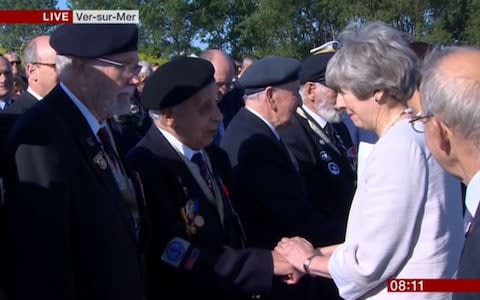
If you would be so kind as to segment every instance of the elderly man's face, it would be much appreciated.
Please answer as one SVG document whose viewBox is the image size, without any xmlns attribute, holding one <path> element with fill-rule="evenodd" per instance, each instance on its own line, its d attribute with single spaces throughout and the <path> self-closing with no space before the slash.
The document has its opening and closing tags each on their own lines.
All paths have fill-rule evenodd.
<svg viewBox="0 0 480 300">
<path fill-rule="evenodd" d="M 130 100 L 134 92 L 138 82 L 137 78 L 138 66 L 138 51 L 133 51 L 104 57 L 107 59 L 121 64 L 124 66 L 119 66 L 108 62 L 95 60 L 95 63 L 101 73 L 91 80 L 96 84 L 92 88 L 97 90 L 95 105 L 102 116 L 110 117 L 113 115 L 120 115 L 128 113 L 130 108 Z"/>
<path fill-rule="evenodd" d="M 211 143 L 217 131 L 218 125 L 224 119 L 218 107 L 216 98 L 217 90 L 216 82 L 211 83 L 199 91 L 189 99 L 172 108 L 172 112 L 174 121 L 173 128 L 178 138 L 186 145 L 194 149 L 202 149 Z"/>
<path fill-rule="evenodd" d="M 8 60 L 10 63 L 12 67 L 12 71 L 11 69 L 13 75 L 21 75 L 23 74 L 19 74 L 21 70 L 21 61 L 20 57 L 16 54 L 12 53 L 7 53 L 9 54 L 5 54 L 5 56 Z"/>
<path fill-rule="evenodd" d="M 274 98 L 276 105 L 276 115 L 274 123 L 276 127 L 284 125 L 289 123 L 296 109 L 300 103 L 300 97 L 298 92 L 299 88 L 299 80 L 292 82 L 275 87 L 272 96 Z"/>
<path fill-rule="evenodd" d="M 336 99 L 337 95 L 335 91 L 331 89 L 320 83 L 314 83 L 314 87 L 312 91 L 314 95 L 316 112 L 325 120 L 328 122 L 334 122 L 332 123 L 340 122 L 342 118 L 341 110 L 336 109 L 335 104 L 336 106 Z"/>
<path fill-rule="evenodd" d="M 0 99 L 8 100 L 8 99 L 11 95 L 13 88 L 13 76 L 11 66 L 9 62 L 9 61 L 4 58 L 0 57 Z"/>
</svg>

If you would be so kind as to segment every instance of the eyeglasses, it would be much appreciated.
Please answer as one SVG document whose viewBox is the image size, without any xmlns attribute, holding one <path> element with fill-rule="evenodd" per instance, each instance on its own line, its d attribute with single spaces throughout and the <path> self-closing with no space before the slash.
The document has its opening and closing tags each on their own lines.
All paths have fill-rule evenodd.
<svg viewBox="0 0 480 300">
<path fill-rule="evenodd" d="M 113 65 L 114 66 L 118 67 L 118 69 L 129 74 L 134 75 L 138 75 L 142 67 L 141 65 L 135 64 L 126 64 L 116 61 L 104 58 L 96 58 L 96 60 Z"/>
<path fill-rule="evenodd" d="M 12 66 L 15 65 L 20 65 L 21 63 L 21 61 L 19 60 L 15 60 L 17 61 L 10 61 L 10 63 Z"/>
<path fill-rule="evenodd" d="M 34 62 L 31 64 L 38 65 L 46 66 L 56 69 L 56 64 L 54 63 L 46 63 L 38 62 Z"/>
<path fill-rule="evenodd" d="M 419 133 L 423 133 L 424 131 L 424 126 L 430 119 L 433 115 L 431 114 L 424 114 L 422 115 L 418 115 L 414 117 L 409 121 L 411 125 L 413 130 Z"/>
</svg>

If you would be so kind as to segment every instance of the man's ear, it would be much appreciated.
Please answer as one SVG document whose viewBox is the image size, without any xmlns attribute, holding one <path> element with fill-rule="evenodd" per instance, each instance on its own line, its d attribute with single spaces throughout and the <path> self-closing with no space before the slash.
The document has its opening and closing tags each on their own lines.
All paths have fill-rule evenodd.
<svg viewBox="0 0 480 300">
<path fill-rule="evenodd" d="M 316 84 L 312 82 L 307 82 L 304 86 L 304 95 L 307 100 L 308 104 L 315 104 L 315 95 L 314 93 L 316 88 Z"/>
<path fill-rule="evenodd" d="M 25 68 L 26 68 L 26 73 L 28 74 L 28 78 L 32 77 L 36 82 L 38 79 L 37 75 L 35 71 L 37 70 L 37 66 L 36 66 L 33 64 L 27 64 Z"/>
<path fill-rule="evenodd" d="M 175 127 L 174 108 L 167 108 L 163 110 L 160 113 L 168 126 L 171 127 Z"/>
<path fill-rule="evenodd" d="M 430 134 L 434 135 L 434 141 L 438 142 L 438 147 L 444 155 L 449 156 L 451 155 L 451 151 L 452 149 L 451 144 L 452 142 L 451 137 L 452 137 L 450 128 L 449 128 L 442 122 L 434 117 L 432 117 L 430 121 L 431 123 L 430 125 L 432 130 L 431 130 Z"/>
<path fill-rule="evenodd" d="M 274 94 L 273 87 L 270 86 L 265 89 L 265 94 L 266 100 L 269 106 L 272 110 L 276 112 L 278 110 L 276 101 L 274 97 L 273 96 Z"/>
</svg>

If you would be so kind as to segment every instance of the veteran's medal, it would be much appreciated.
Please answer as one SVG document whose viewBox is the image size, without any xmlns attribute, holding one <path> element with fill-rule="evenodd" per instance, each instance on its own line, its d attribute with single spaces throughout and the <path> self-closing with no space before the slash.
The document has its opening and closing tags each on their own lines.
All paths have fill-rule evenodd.
<svg viewBox="0 0 480 300">
<path fill-rule="evenodd" d="M 205 224 L 205 220 L 202 215 L 199 215 L 195 216 L 195 217 L 193 221 L 196 226 L 199 227 L 199 228 L 204 226 Z"/>
<path fill-rule="evenodd" d="M 106 170 L 107 168 L 107 162 L 105 158 L 104 157 L 102 152 L 98 152 L 96 156 L 93 158 L 93 162 L 102 170 Z"/>
</svg>

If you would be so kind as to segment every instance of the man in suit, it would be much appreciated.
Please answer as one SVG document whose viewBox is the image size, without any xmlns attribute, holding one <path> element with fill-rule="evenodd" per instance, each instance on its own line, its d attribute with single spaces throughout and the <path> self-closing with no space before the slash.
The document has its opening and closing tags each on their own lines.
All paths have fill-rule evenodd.
<svg viewBox="0 0 480 300">
<path fill-rule="evenodd" d="M 248 299 L 251 294 L 266 293 L 270 290 L 273 274 L 289 274 L 292 269 L 270 249 L 243 249 L 244 239 L 240 221 L 232 205 L 228 191 L 230 170 L 226 154 L 217 146 L 211 143 L 222 117 L 216 102 L 217 89 L 213 75 L 214 69 L 211 63 L 200 58 L 178 57 L 165 64 L 147 80 L 142 100 L 154 122 L 145 136 L 126 157 L 131 169 L 138 171 L 142 179 L 152 227 L 152 237 L 147 257 L 149 299 L 163 299 L 165 295 L 175 295 L 175 299 Z"/>
<path fill-rule="evenodd" d="M 432 56 L 424 62 L 420 90 L 422 97 L 422 115 L 414 117 L 412 124 L 416 130 L 424 130 L 427 145 L 438 162 L 450 173 L 460 178 L 467 187 L 465 202 L 466 208 L 464 217 L 466 239 L 457 274 L 458 278 L 480 279 L 480 259 L 478 255 L 480 251 L 480 213 L 478 208 L 480 199 L 480 162 L 478 158 L 480 149 L 480 130 L 478 126 L 478 116 L 480 112 L 480 70 L 480 50 L 475 48 L 448 47 L 440 52 L 434 52 Z M 480 299 L 479 293 L 453 293 L 453 299 Z"/>
<path fill-rule="evenodd" d="M 271 56 L 260 60 L 247 69 L 240 79 L 240 83 L 245 89 L 245 107 L 238 112 L 227 129 L 221 146 L 226 150 L 233 168 L 233 176 L 232 181 L 234 200 L 238 207 L 240 216 L 244 222 L 249 244 L 255 247 L 272 248 L 284 236 L 293 236 L 300 233 L 310 236 L 313 240 L 330 239 L 340 234 L 333 225 L 326 222 L 318 210 L 313 209 L 313 204 L 308 201 L 307 194 L 295 157 L 290 153 L 281 139 L 277 130 L 290 122 L 299 103 L 298 91 L 299 87 L 298 74 L 300 62 L 295 59 Z M 307 297 L 308 291 L 307 283 L 287 287 L 276 280 L 271 299 L 303 299 Z"/>
<path fill-rule="evenodd" d="M 299 73 L 300 93 L 303 105 L 297 108 L 295 115 L 290 123 L 279 129 L 280 136 L 299 164 L 300 173 L 304 178 L 309 200 L 313 206 L 322 216 L 322 220 L 336 224 L 339 235 L 329 239 L 323 238 L 314 242 L 316 244 L 329 245 L 333 243 L 340 243 L 344 241 L 346 227 L 349 210 L 355 189 L 355 173 L 353 163 L 354 157 L 349 157 L 347 153 L 356 153 L 350 150 L 353 146 L 347 129 L 342 122 L 342 112 L 335 109 L 336 99 L 336 93 L 325 85 L 325 73 L 328 62 L 334 53 L 330 52 L 311 56 L 304 60 Z M 334 282 L 329 279 L 317 279 L 320 299 L 338 299 L 339 295 Z M 331 126 L 331 130 L 327 130 L 327 126 Z"/>
<path fill-rule="evenodd" d="M 57 69 L 60 82 L 43 100 L 21 116 L 10 133 L 7 144 L 6 225 L 6 238 L 1 244 L 6 249 L 5 258 L 6 291 L 10 299 L 116 299 L 143 299 L 142 267 L 141 263 L 143 206 L 141 195 L 133 186 L 136 182 L 128 177 L 115 149 L 115 144 L 105 123 L 112 115 L 126 113 L 129 108 L 129 100 L 135 89 L 133 82 L 138 70 L 137 27 L 131 24 L 113 25 L 74 24 L 60 26 L 51 34 L 50 45 L 57 53 Z M 88 48 L 83 44 L 89 40 Z"/>
<path fill-rule="evenodd" d="M 0 55 L 0 111 L 4 110 L 13 103 L 13 79 L 12 68 L 9 62 L 5 57 Z"/>
<path fill-rule="evenodd" d="M 5 113 L 16 114 L 22 114 L 44 97 L 54 88 L 58 81 L 55 62 L 56 58 L 56 53 L 49 43 L 50 37 L 46 35 L 42 35 L 33 39 L 24 50 L 24 62 L 26 65 L 26 74 L 28 81 L 28 90 L 17 97 L 15 102 L 5 110 Z"/>
</svg>

